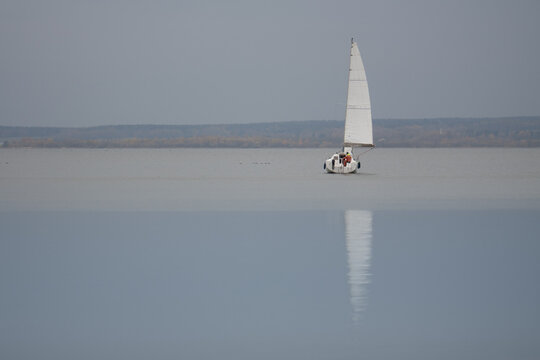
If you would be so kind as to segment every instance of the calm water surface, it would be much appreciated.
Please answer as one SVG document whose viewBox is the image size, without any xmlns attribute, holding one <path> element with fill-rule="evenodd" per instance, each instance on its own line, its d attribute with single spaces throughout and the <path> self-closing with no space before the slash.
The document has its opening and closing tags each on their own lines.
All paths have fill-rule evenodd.
<svg viewBox="0 0 540 360">
<path fill-rule="evenodd" d="M 8 359 L 179 359 L 277 359 L 536 359 L 540 357 L 540 287 L 537 280 L 540 273 L 540 149 L 377 149 L 364 156 L 362 172 L 348 177 L 323 174 L 322 162 L 331 150 L 54 150 L 0 150 L 0 357 Z"/>
<path fill-rule="evenodd" d="M 360 173 L 348 176 L 337 176 L 323 172 L 322 164 L 333 149 L 264 149 L 242 150 L 237 149 L 111 150 L 60 149 L 56 150 L 21 149 L 0 149 L 0 210 L 117 210 L 121 211 L 194 210 L 295 210 L 398 209 L 528 208 L 540 208 L 540 149 L 375 149 L 361 158 L 362 166 Z"/>
</svg>

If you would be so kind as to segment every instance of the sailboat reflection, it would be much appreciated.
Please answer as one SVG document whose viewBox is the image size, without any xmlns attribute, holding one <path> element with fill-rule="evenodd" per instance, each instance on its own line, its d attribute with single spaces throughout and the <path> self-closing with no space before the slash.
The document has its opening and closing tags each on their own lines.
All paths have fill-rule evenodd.
<svg viewBox="0 0 540 360">
<path fill-rule="evenodd" d="M 367 293 L 366 285 L 370 283 L 370 269 L 372 233 L 372 212 L 361 210 L 347 210 L 345 213 L 345 224 L 346 244 L 348 259 L 348 280 L 350 291 L 350 300 L 353 312 L 353 320 L 356 322 L 360 320 L 362 311 L 366 309 Z"/>
</svg>

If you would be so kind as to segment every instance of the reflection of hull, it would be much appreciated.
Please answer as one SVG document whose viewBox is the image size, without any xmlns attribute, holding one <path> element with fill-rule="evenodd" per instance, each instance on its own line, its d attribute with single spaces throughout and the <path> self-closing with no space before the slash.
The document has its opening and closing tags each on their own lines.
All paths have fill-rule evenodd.
<svg viewBox="0 0 540 360">
<path fill-rule="evenodd" d="M 370 211 L 352 210 L 347 210 L 345 213 L 346 237 L 346 243 L 349 269 L 348 280 L 350 291 L 350 300 L 353 312 L 353 317 L 355 321 L 359 319 L 361 312 L 366 308 L 367 292 L 367 286 L 370 282 L 370 269 L 372 233 L 372 214 Z"/>
</svg>

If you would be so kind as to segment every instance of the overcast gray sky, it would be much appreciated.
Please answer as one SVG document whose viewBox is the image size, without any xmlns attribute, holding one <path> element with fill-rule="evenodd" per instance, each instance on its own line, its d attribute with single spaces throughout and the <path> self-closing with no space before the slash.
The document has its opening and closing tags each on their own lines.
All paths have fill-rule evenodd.
<svg viewBox="0 0 540 360">
<path fill-rule="evenodd" d="M 349 44 L 352 35 L 356 38 L 365 63 L 375 118 L 462 117 L 540 115 L 540 0 L 387 0 L 345 1 L 341 0 L 205 1 L 148 1 L 0 0 L 0 125 L 85 126 L 108 124 L 178 124 L 235 123 L 344 118 Z"/>
</svg>

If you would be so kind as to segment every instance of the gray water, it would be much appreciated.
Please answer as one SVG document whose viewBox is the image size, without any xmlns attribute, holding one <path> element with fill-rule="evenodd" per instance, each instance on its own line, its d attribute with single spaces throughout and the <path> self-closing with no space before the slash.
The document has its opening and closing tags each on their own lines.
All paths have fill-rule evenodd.
<svg viewBox="0 0 540 360">
<path fill-rule="evenodd" d="M 511 208 L 540 208 L 540 149 L 376 149 L 361 157 L 362 167 L 360 173 L 348 176 L 337 176 L 325 173 L 322 168 L 324 160 L 332 153 L 332 149 L 258 149 L 246 150 L 230 149 L 202 150 L 193 149 L 157 150 L 92 150 L 70 149 L 48 150 L 26 149 L 1 149 L 0 154 L 0 211 L 43 210 L 149 211 L 278 210 L 416 209 Z"/>
<path fill-rule="evenodd" d="M 2 149 L 0 153 L 0 359 L 211 359 L 222 358 L 249 359 L 536 359 L 540 357 L 540 287 L 537 280 L 540 273 L 540 149 L 377 149 L 363 155 L 361 173 L 348 176 L 324 174 L 321 163 L 332 150 L 60 150 Z"/>
</svg>

